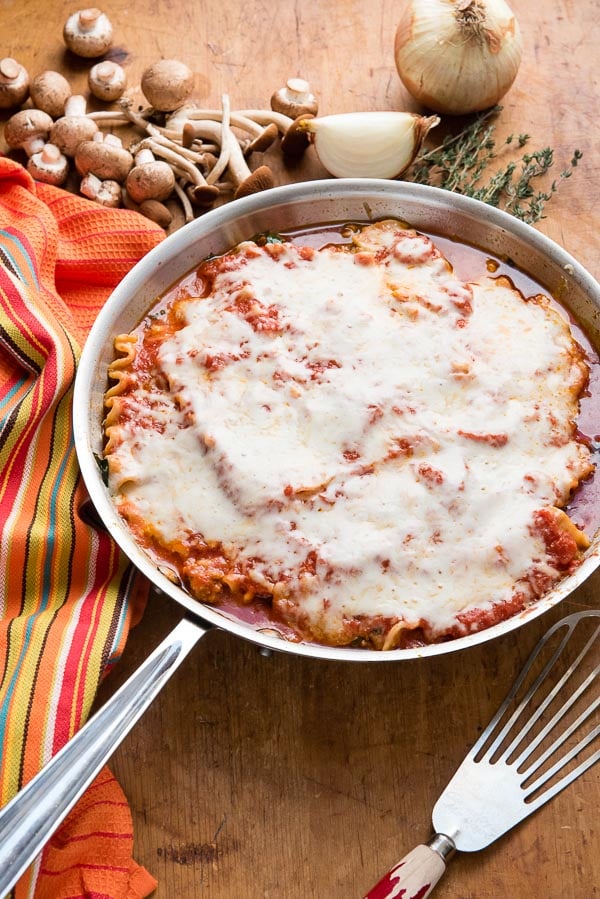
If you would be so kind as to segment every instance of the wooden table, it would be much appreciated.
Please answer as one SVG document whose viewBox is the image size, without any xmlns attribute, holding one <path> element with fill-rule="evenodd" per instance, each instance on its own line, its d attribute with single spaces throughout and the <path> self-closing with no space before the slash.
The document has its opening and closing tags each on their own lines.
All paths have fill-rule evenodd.
<svg viewBox="0 0 600 899">
<path fill-rule="evenodd" d="M 571 610 L 598 606 L 598 573 L 563 604 L 517 632 L 463 653 L 393 664 L 325 663 L 281 654 L 266 659 L 256 648 L 222 632 L 213 632 L 185 663 L 114 756 L 111 764 L 132 805 L 136 835 L 135 857 L 160 880 L 156 896 L 217 899 L 348 899 L 359 896 L 403 853 L 430 836 L 430 815 L 435 799 L 497 705 L 531 647 L 552 622 Z M 397 4 L 383 0 L 262 4 L 256 0 L 186 3 L 181 0 L 110 0 L 103 7 L 114 23 L 116 56 L 125 62 L 131 87 L 137 85 L 144 67 L 164 56 L 182 59 L 196 71 L 196 96 L 214 107 L 226 91 L 237 108 L 268 105 L 270 93 L 290 76 L 305 76 L 319 95 L 321 113 L 374 109 L 415 109 L 396 75 L 392 51 Z M 575 175 L 561 186 L 538 228 L 564 246 L 596 277 L 600 276 L 598 89 L 596 30 L 600 8 L 597 0 L 512 0 L 525 38 L 525 55 L 516 83 L 504 99 L 499 134 L 529 132 L 531 149 L 553 146 L 558 174 L 577 147 L 585 154 Z M 457 857 L 437 891 L 440 898 L 585 899 L 600 895 L 600 771 L 595 769 L 484 853 Z M 84 91 L 88 64 L 64 53 L 61 28 L 74 5 L 63 0 L 2 4 L 2 54 L 17 57 L 34 73 L 50 67 L 64 72 L 78 91 Z M 153 598 L 142 623 L 132 632 L 125 657 L 102 689 L 100 698 L 111 693 L 178 619 L 180 611 L 164 599 Z M 274 163 L 281 183 L 324 175 L 311 153 L 296 170 Z"/>
</svg>

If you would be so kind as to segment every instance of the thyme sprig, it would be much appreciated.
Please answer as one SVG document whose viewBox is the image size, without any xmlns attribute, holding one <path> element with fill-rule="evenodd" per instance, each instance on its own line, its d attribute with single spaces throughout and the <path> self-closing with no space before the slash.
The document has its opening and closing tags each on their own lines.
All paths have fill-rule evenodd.
<svg viewBox="0 0 600 899">
<path fill-rule="evenodd" d="M 518 157 L 498 166 L 495 162 L 509 150 L 522 150 L 530 140 L 530 134 L 507 135 L 499 149 L 495 135 L 495 124 L 492 120 L 503 108 L 497 106 L 477 116 L 458 134 L 446 136 L 440 145 L 431 149 L 424 147 L 417 156 L 407 176 L 407 180 L 436 186 L 478 199 L 493 206 L 504 209 L 523 221 L 533 224 L 545 216 L 545 205 L 557 191 L 561 182 L 570 177 L 582 156 L 581 150 L 574 151 L 569 165 L 545 189 L 538 187 L 538 180 L 546 175 L 554 164 L 554 151 L 549 147 L 531 152 L 524 152 Z M 486 181 L 482 179 L 491 165 L 494 169 Z"/>
</svg>

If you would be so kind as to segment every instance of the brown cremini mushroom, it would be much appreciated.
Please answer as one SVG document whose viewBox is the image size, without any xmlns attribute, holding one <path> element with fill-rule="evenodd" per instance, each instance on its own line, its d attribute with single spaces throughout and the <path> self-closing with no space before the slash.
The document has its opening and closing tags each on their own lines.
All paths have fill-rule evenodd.
<svg viewBox="0 0 600 899">
<path fill-rule="evenodd" d="M 94 135 L 98 130 L 98 126 L 94 120 L 86 115 L 86 105 L 85 98 L 81 95 L 72 95 L 67 101 L 65 108 L 65 114 L 53 124 L 50 135 L 51 142 L 57 145 L 66 156 L 73 157 L 79 144 L 93 139 Z"/>
<path fill-rule="evenodd" d="M 122 146 L 120 139 L 114 135 L 109 134 L 103 135 L 99 131 L 92 140 L 81 141 L 76 149 L 74 159 L 76 168 L 79 174 L 84 176 L 90 172 L 102 180 L 112 180 L 123 183 L 133 166 L 134 160 L 132 154 Z"/>
<path fill-rule="evenodd" d="M 88 85 L 93 96 L 100 100 L 107 102 L 112 102 L 120 98 L 124 92 L 126 85 L 126 75 L 122 66 L 110 60 L 105 60 L 93 66 L 88 74 Z"/>
<path fill-rule="evenodd" d="M 157 224 L 164 229 L 167 229 L 171 223 L 173 217 L 171 211 L 163 203 L 153 199 L 149 199 L 143 201 L 139 206 L 139 212 L 147 218 Z"/>
<path fill-rule="evenodd" d="M 21 105 L 28 97 L 30 85 L 30 79 L 27 70 L 16 60 L 10 57 L 6 57 L 0 60 L 0 108 L 5 109 L 9 109 Z"/>
<path fill-rule="evenodd" d="M 318 100 L 311 91 L 309 82 L 300 78 L 289 78 L 285 86 L 274 92 L 271 98 L 271 108 L 275 111 L 288 116 L 292 119 L 296 119 L 301 116 L 308 115 L 316 116 L 318 109 Z"/>
<path fill-rule="evenodd" d="M 144 71 L 141 81 L 141 88 L 144 95 L 152 107 L 159 111 L 170 112 L 182 105 L 189 97 L 194 87 L 194 75 L 187 65 L 176 60 L 166 59 L 157 62 Z"/>
<path fill-rule="evenodd" d="M 69 165 L 67 157 L 62 154 L 59 148 L 50 143 L 46 143 L 41 150 L 33 154 L 29 159 L 27 163 L 27 168 L 30 173 L 36 180 L 55 185 L 62 185 L 67 178 L 69 170 Z"/>
<path fill-rule="evenodd" d="M 86 58 L 93 58 L 103 55 L 110 47 L 112 43 L 113 33 L 112 25 L 107 15 L 97 8 L 88 8 L 76 12 L 69 16 L 64 26 L 63 33 L 64 42 L 69 49 L 77 55 Z"/>
<path fill-rule="evenodd" d="M 174 190 L 175 182 L 175 176 L 169 164 L 162 160 L 157 160 L 151 150 L 144 148 L 137 152 L 135 156 L 135 164 L 126 178 L 125 185 L 128 195 L 135 203 L 140 204 L 146 200 L 153 199 L 160 201 L 167 199 Z"/>
<path fill-rule="evenodd" d="M 53 126 L 53 120 L 48 114 L 40 110 L 29 109 L 19 111 L 9 118 L 4 128 L 4 138 L 10 149 L 22 149 L 30 156 L 42 149 L 43 145 L 47 142 L 49 133 Z"/>
<path fill-rule="evenodd" d="M 167 141 L 162 141 L 154 136 L 148 136 L 138 146 L 139 151 L 148 151 L 154 156 L 160 157 L 162 162 L 170 166 L 174 176 L 181 177 L 186 185 L 189 185 L 189 192 L 192 199 L 199 205 L 211 205 L 219 195 L 219 189 L 208 183 L 195 161 L 187 157 L 185 148 L 179 148 Z M 194 153 L 193 156 L 200 160 L 199 154 Z M 136 161 L 139 156 L 136 151 Z"/>
<path fill-rule="evenodd" d="M 40 73 L 33 78 L 30 88 L 30 96 L 35 107 L 42 110 L 54 118 L 58 118 L 64 114 L 65 106 L 72 92 L 70 84 L 64 76 L 58 72 L 49 70 Z"/>
</svg>

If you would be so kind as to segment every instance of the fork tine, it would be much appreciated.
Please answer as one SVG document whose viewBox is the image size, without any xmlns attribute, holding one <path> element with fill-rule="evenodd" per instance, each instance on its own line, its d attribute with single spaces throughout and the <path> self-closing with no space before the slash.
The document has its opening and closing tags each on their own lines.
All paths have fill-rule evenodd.
<svg viewBox="0 0 600 899">
<path fill-rule="evenodd" d="M 530 795 L 551 776 L 550 772 L 537 782 L 531 785 L 530 791 L 525 798 L 528 807 L 528 811 L 533 811 L 543 805 L 555 796 L 600 759 L 600 749 L 599 749 L 547 790 L 542 792 L 535 800 L 528 801 L 527 796 Z M 596 727 L 594 731 L 581 741 L 569 754 L 570 758 L 564 761 L 567 761 L 592 742 L 593 739 L 599 735 L 600 731 L 600 727 Z M 557 767 L 560 769 L 561 765 Z"/>
<path fill-rule="evenodd" d="M 493 734 L 517 694 L 539 655 L 555 632 L 565 626 L 567 630 L 562 640 L 543 669 L 507 721 L 488 748 L 484 756 L 492 757 L 523 712 L 525 708 L 558 659 L 567 643 L 577 623 L 571 619 L 575 616 L 570 616 L 556 623 L 544 636 L 536 646 L 528 658 L 508 694 L 474 745 L 470 755 L 477 756 L 479 751 Z"/>
<path fill-rule="evenodd" d="M 523 764 L 531 755 L 548 734 L 577 702 L 594 682 L 600 670 L 600 664 L 595 669 L 566 700 L 556 712 L 552 718 L 530 743 L 525 746 L 520 754 L 510 761 L 520 769 Z M 589 644 L 549 694 L 546 700 L 540 706 L 536 714 L 532 716 L 532 721 L 536 722 L 542 713 L 555 698 L 576 670 L 590 646 Z M 504 754 L 504 758 L 509 758 L 514 748 L 518 746 L 530 729 L 531 725 L 529 721 L 517 735 Z M 600 701 L 600 696 L 592 702 L 587 712 L 580 721 L 584 721 L 595 709 Z M 564 734 L 563 740 L 567 738 L 577 727 L 574 723 Z M 534 770 L 541 764 L 549 752 L 549 749 L 543 756 L 536 760 Z M 560 745 L 561 741 L 554 745 Z"/>
<path fill-rule="evenodd" d="M 550 747 L 545 750 L 539 757 L 534 760 L 530 766 L 523 769 L 523 774 L 529 777 L 551 756 L 553 752 L 561 746 L 592 714 L 600 705 L 600 695 L 590 705 L 553 743 Z M 565 702 L 552 719 L 527 746 L 521 754 L 511 762 L 520 770 L 525 762 L 537 747 L 564 716 L 574 703 L 570 700 Z M 578 692 L 579 696 L 584 692 L 583 688 Z M 593 681 L 600 667 L 594 673 Z M 587 682 L 585 687 L 590 686 Z"/>
</svg>

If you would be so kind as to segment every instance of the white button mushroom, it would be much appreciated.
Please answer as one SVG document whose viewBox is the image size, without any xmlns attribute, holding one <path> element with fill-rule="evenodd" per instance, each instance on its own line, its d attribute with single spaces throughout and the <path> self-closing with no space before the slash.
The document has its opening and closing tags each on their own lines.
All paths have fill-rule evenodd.
<svg viewBox="0 0 600 899">
<path fill-rule="evenodd" d="M 103 55 L 110 47 L 112 43 L 113 33 L 112 25 L 107 15 L 97 8 L 88 8 L 76 12 L 69 16 L 64 26 L 63 33 L 64 42 L 69 49 L 77 55 L 86 58 L 93 58 Z"/>
<path fill-rule="evenodd" d="M 17 61 L 10 57 L 6 57 L 0 60 L 0 108 L 7 109 L 21 105 L 26 99 L 29 93 L 30 81 L 29 75 L 26 69 Z"/>
<path fill-rule="evenodd" d="M 86 101 L 82 95 L 72 95 L 68 100 L 65 106 L 65 115 L 57 120 L 53 125 L 50 136 L 51 142 L 57 145 L 66 156 L 73 157 L 79 144 L 83 141 L 93 139 L 94 135 L 98 130 L 98 126 L 94 120 L 86 115 Z"/>
<path fill-rule="evenodd" d="M 53 126 L 53 120 L 48 114 L 40 110 L 29 109 L 19 111 L 9 118 L 4 128 L 4 139 L 10 149 L 22 149 L 30 156 L 42 149 L 43 145 L 47 142 L 49 133 Z"/>
<path fill-rule="evenodd" d="M 170 59 L 165 59 L 154 64 L 144 71 L 141 81 L 141 88 L 144 95 L 152 107 L 159 111 L 171 112 L 184 103 L 190 97 L 194 84 L 194 75 L 187 65 L 176 60 Z"/>
<path fill-rule="evenodd" d="M 126 75 L 124 69 L 118 64 L 109 60 L 105 60 L 93 66 L 88 74 L 88 85 L 93 96 L 100 100 L 107 102 L 112 102 L 120 98 L 124 92 L 126 85 Z"/>
<path fill-rule="evenodd" d="M 134 163 L 132 154 L 122 146 L 121 140 L 114 135 L 109 134 L 103 135 L 99 131 L 92 140 L 84 140 L 77 146 L 74 158 L 77 171 L 83 176 L 91 172 L 102 180 L 113 180 L 120 183 L 124 182 Z"/>
<path fill-rule="evenodd" d="M 59 148 L 50 143 L 46 143 L 40 151 L 33 154 L 29 159 L 27 164 L 27 168 L 30 173 L 36 180 L 55 185 L 61 185 L 66 181 L 69 170 L 69 165 L 68 160 L 61 152 Z"/>
<path fill-rule="evenodd" d="M 72 93 L 70 84 L 64 76 L 58 72 L 49 70 L 36 75 L 32 81 L 30 89 L 31 98 L 35 107 L 47 113 L 55 119 L 63 115 L 66 103 Z"/>
</svg>

